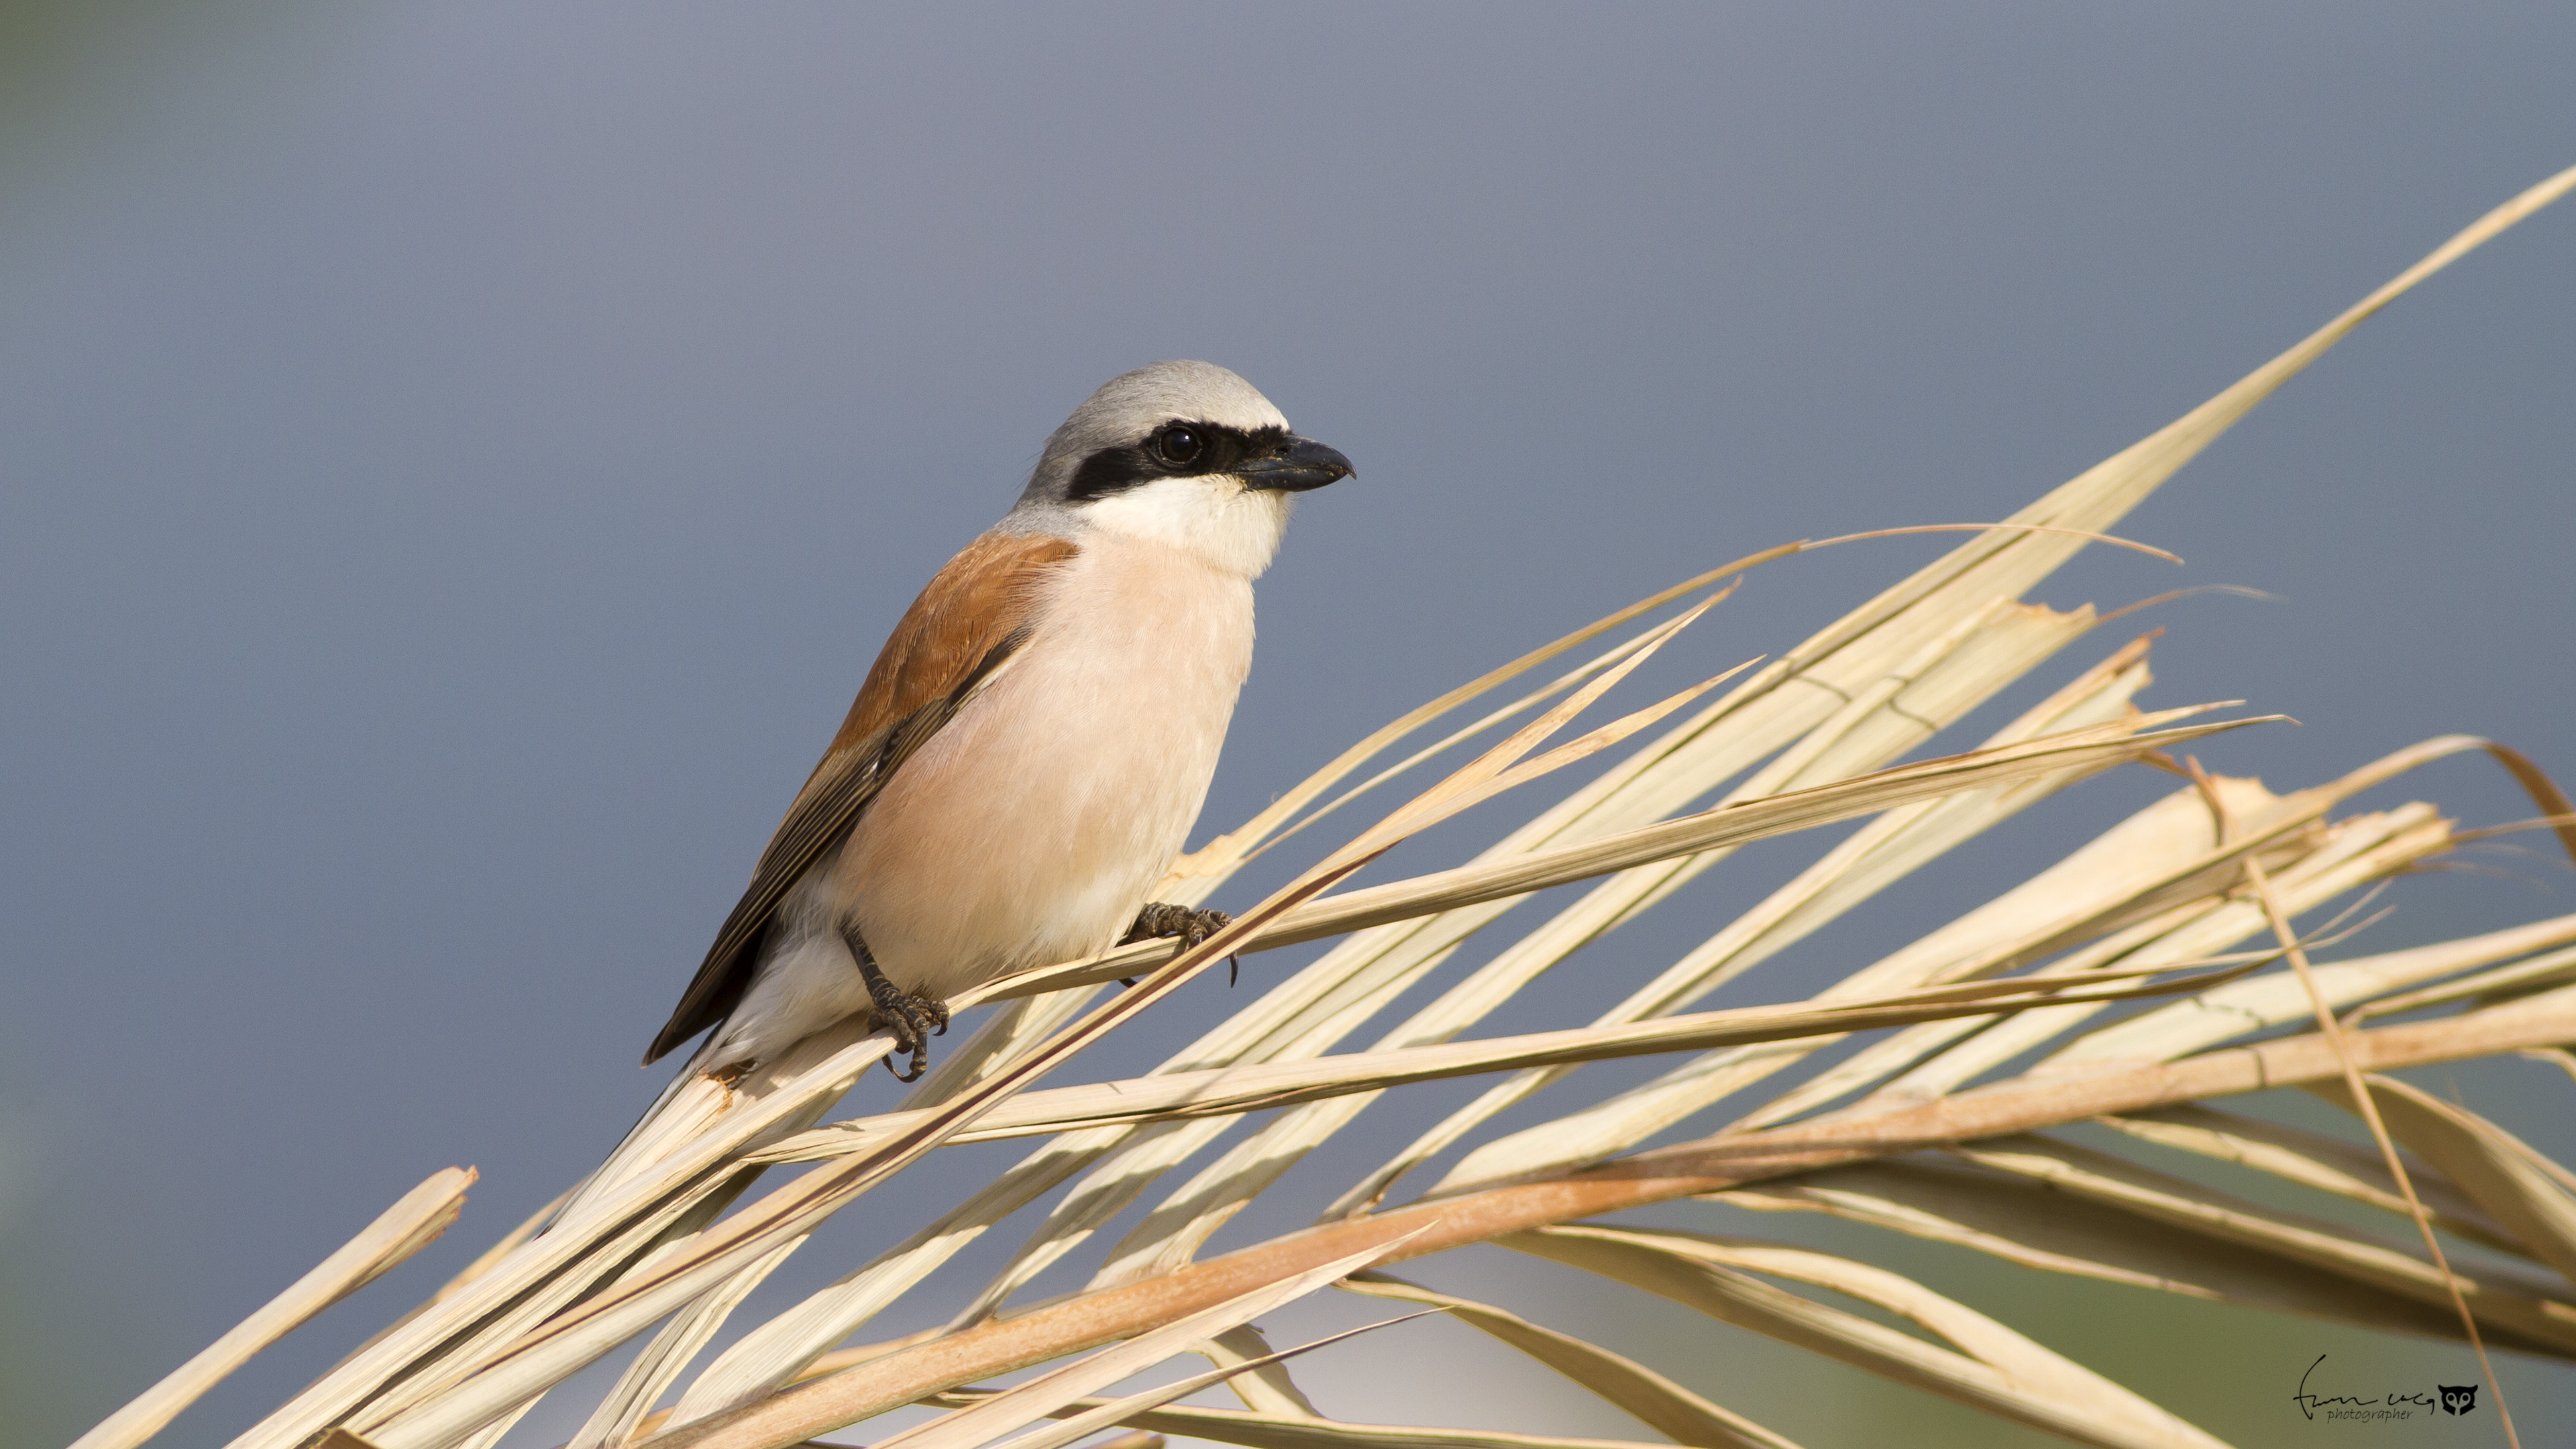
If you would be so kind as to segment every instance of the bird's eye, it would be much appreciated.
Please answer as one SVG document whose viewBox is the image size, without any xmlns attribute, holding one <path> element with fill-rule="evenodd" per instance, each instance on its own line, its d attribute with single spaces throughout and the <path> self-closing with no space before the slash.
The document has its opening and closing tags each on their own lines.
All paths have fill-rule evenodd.
<svg viewBox="0 0 2576 1449">
<path fill-rule="evenodd" d="M 1156 437 L 1156 450 L 1163 461 L 1173 464 L 1186 464 L 1198 457 L 1204 447 L 1199 434 L 1192 429 L 1175 426 L 1162 430 Z"/>
</svg>

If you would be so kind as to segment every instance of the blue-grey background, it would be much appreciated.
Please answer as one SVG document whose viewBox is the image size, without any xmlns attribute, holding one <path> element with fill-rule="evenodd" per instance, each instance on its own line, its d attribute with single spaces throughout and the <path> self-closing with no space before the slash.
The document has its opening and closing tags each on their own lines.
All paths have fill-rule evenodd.
<svg viewBox="0 0 2576 1449">
<path fill-rule="evenodd" d="M 2562 5 L 1407 7 L 171 4 L 0 5 L 0 1265 L 0 1443 L 57 1444 L 228 1326 L 435 1166 L 477 1163 L 483 1183 L 450 1239 L 255 1363 L 172 1429 L 169 1443 L 219 1443 L 580 1173 L 660 1081 L 633 1066 L 897 612 L 937 563 L 1007 505 L 1047 429 L 1109 374 L 1167 355 L 1233 365 L 1362 472 L 1309 504 L 1263 589 L 1261 654 L 1201 833 L 1233 823 L 1365 729 L 1451 683 L 1676 577 L 1783 539 L 2000 515 L 2216 391 L 2506 196 L 2576 159 L 2576 12 Z M 2096 551 L 2040 590 L 2060 606 L 2226 582 L 2278 595 L 2166 606 L 2151 704 L 2242 697 L 2305 722 L 2215 743 L 2212 766 L 2291 788 L 2449 729 L 2494 734 L 2573 777 L 2576 210 L 2539 217 L 2401 302 L 2254 416 L 2123 525 L 2191 566 Z M 2465 1352 L 1999 1269 L 1815 1225 L 1671 1220 L 1793 1234 L 1896 1261 L 2242 1443 L 2279 1442 L 2297 1370 L 2319 1351 L 2393 1381 L 2470 1381 Z M 1897 1388 L 1486 1252 L 1449 1270 L 1565 1328 L 1597 1332 L 1807 1443 L 2040 1441 Z M 1622 1437 L 1643 1430 L 1448 1326 L 1423 1324 L 1300 1370 L 1328 1412 Z M 2117 776 L 2052 802 L 1746 982 L 1728 1001 L 1796 995 L 2021 877 L 2164 787 Z M 1773 565 L 1677 648 L 1674 678 L 1784 646 L 1944 545 L 1909 539 Z M 1497 1031 L 1580 1021 L 1822 843 L 1754 853 L 1492 1023 Z M 2400 883 L 2370 949 L 2576 909 L 2562 865 L 2540 850 Z M 926 1172 L 817 1240 L 754 1309 L 837 1274 L 1004 1159 L 988 1148 Z M 2457 1075 L 2464 1094 L 2565 1156 L 2576 1082 L 2518 1065 Z M 1380 1109 L 1281 1193 L 1309 1211 L 1421 1124 Z M 2529 813 L 2492 767 L 2464 760 L 2392 789 L 2486 824 Z M 2526 1443 L 2566 1431 L 2576 1375 L 2505 1357 Z M 1099 1064 L 1132 1070 L 1230 1006 L 1210 981 Z M 1469 822 L 1408 859 L 1445 864 L 1494 828 Z M 960 1264 L 954 1293 L 1023 1235 L 1010 1224 Z M 1220 1246 L 1302 1221 L 1295 1205 L 1238 1220 Z M 2125 626 L 2037 675 L 2022 700 L 2126 637 Z M 522 1439 L 557 1443 L 571 1421 L 550 1406 Z"/>
</svg>

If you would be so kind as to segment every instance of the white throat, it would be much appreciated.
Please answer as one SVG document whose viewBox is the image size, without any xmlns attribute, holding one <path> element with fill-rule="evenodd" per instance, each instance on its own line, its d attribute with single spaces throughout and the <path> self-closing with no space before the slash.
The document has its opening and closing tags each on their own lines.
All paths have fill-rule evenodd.
<svg viewBox="0 0 2576 1449">
<path fill-rule="evenodd" d="M 1258 578 L 1276 553 L 1294 506 L 1292 496 L 1283 491 L 1248 489 L 1230 475 L 1206 475 L 1156 480 L 1080 505 L 1080 516 L 1089 527 L 1186 551 L 1217 569 L 1247 579 Z"/>
</svg>

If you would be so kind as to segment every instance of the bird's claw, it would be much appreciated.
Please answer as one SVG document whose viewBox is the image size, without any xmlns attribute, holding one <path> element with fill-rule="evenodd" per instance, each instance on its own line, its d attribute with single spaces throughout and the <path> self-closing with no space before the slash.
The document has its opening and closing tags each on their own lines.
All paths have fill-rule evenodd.
<svg viewBox="0 0 2576 1449">
<path fill-rule="evenodd" d="M 1156 902 L 1141 908 L 1134 924 L 1118 944 L 1123 945 L 1149 939 L 1178 937 L 1184 952 L 1194 948 L 1231 923 L 1233 917 L 1227 912 Z M 1228 955 L 1229 985 L 1235 984 L 1239 967 L 1239 955 Z M 1134 978 L 1123 978 L 1125 984 L 1132 985 Z"/>
<path fill-rule="evenodd" d="M 945 1034 L 951 1015 L 943 1003 L 903 993 L 888 983 L 882 992 L 873 981 L 869 985 L 879 1021 L 891 1029 L 896 1037 L 895 1050 L 884 1059 L 888 1071 L 906 1084 L 921 1079 L 929 1065 L 928 1036 Z M 896 1053 L 908 1055 L 907 1070 L 897 1070 L 893 1058 Z"/>
<path fill-rule="evenodd" d="M 1119 944 L 1123 945 L 1148 939 L 1179 937 L 1184 950 L 1192 949 L 1229 924 L 1233 918 L 1230 913 L 1158 902 L 1148 904 L 1141 908 L 1134 923 Z"/>
<path fill-rule="evenodd" d="M 1135 921 L 1119 944 L 1126 944 L 1149 939 L 1178 937 L 1184 950 L 1192 949 L 1232 922 L 1231 914 L 1223 911 L 1182 906 L 1165 903 L 1151 903 L 1141 908 Z"/>
<path fill-rule="evenodd" d="M 929 1067 L 928 1037 L 945 1033 L 951 1014 L 943 1002 L 903 991 L 888 979 L 853 930 L 844 932 L 872 1001 L 877 1021 L 892 1031 L 896 1039 L 894 1048 L 884 1060 L 888 1071 L 906 1084 L 920 1079 Z M 899 1053 L 908 1056 L 908 1071 L 895 1068 L 893 1057 Z"/>
</svg>

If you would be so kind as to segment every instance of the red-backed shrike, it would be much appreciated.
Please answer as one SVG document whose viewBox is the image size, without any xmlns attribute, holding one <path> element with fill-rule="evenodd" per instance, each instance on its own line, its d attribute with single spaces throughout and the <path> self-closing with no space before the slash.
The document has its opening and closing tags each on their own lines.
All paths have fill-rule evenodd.
<svg viewBox="0 0 2576 1449">
<path fill-rule="evenodd" d="M 1225 917 L 1145 901 L 1182 846 L 1207 792 L 1254 643 L 1253 581 L 1274 557 L 1296 495 L 1353 473 L 1341 452 L 1292 433 L 1276 407 L 1230 370 L 1183 360 L 1132 371 L 1103 385 L 1052 434 L 1016 507 L 941 569 L 893 630 L 837 734 L 760 858 L 751 882 L 644 1061 L 648 1064 L 713 1025 L 700 1068 L 725 1077 L 768 1059 L 810 1032 L 864 1009 L 893 1031 L 917 1078 L 949 994 L 1015 970 L 1095 954 L 1125 939 L 1168 934 L 1200 939 Z"/>
</svg>

